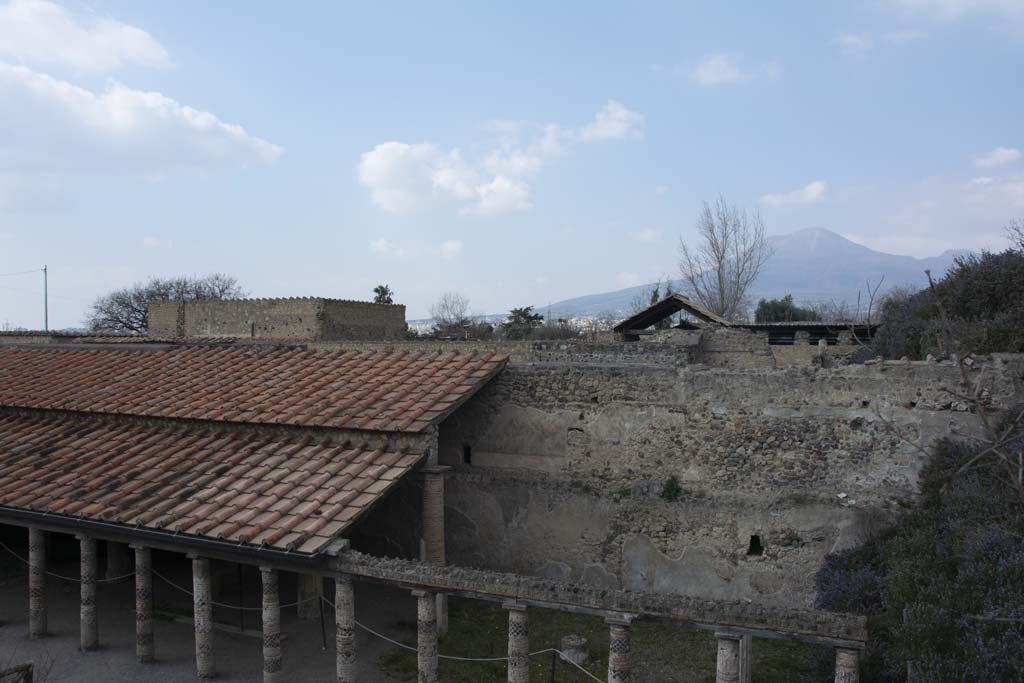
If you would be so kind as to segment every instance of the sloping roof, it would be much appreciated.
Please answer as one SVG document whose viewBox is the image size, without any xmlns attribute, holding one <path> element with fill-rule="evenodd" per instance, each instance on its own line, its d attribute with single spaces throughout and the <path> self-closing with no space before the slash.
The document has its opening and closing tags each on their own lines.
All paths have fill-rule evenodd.
<svg viewBox="0 0 1024 683">
<path fill-rule="evenodd" d="M 621 333 L 636 330 L 643 330 L 680 311 L 684 311 L 703 321 L 726 326 L 731 325 L 728 321 L 709 310 L 701 306 L 682 294 L 673 293 L 619 323 L 613 328 L 615 332 Z"/>
<path fill-rule="evenodd" d="M 462 353 L 308 350 L 289 348 L 199 346 L 144 349 L 102 348 L 54 348 L 43 345 L 36 347 L 0 347 L 0 406 L 157 417 L 420 433 L 444 418 L 506 366 L 507 355 Z"/>
<path fill-rule="evenodd" d="M 348 444 L 318 445 L 309 440 L 270 438 L 227 427 L 199 430 L 168 422 L 110 420 L 55 414 L 0 411 L 0 506 L 125 525 L 129 527 L 216 539 L 315 555 L 355 521 L 425 456 Z"/>
</svg>

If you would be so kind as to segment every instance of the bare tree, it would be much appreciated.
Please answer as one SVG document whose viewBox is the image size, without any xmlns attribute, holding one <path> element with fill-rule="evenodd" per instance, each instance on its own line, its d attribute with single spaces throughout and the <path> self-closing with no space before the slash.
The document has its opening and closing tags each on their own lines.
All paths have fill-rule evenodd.
<svg viewBox="0 0 1024 683">
<path fill-rule="evenodd" d="M 1024 219 L 1014 219 L 1005 228 L 1006 237 L 1011 243 L 1011 247 L 1024 252 Z"/>
<path fill-rule="evenodd" d="M 117 332 L 143 334 L 148 332 L 148 308 L 150 303 L 165 301 L 197 301 L 239 298 L 246 296 L 246 291 L 241 288 L 236 278 L 220 273 L 215 273 L 200 277 L 153 278 L 145 283 L 137 283 L 130 287 L 116 290 L 98 298 L 93 304 L 86 322 L 89 329 L 95 332 Z"/>
<path fill-rule="evenodd" d="M 436 331 L 441 334 L 450 334 L 464 328 L 471 322 L 468 313 L 470 300 L 456 291 L 447 291 L 430 307 L 430 312 L 433 319 Z"/>
<path fill-rule="evenodd" d="M 705 202 L 698 218 L 697 229 L 701 240 L 698 246 L 689 246 L 684 239 L 680 238 L 680 273 L 685 293 L 709 310 L 729 320 L 736 320 L 742 317 L 749 307 L 747 292 L 763 269 L 772 252 L 766 240 L 764 221 L 759 212 L 749 215 L 720 196 L 713 206 Z"/>
</svg>

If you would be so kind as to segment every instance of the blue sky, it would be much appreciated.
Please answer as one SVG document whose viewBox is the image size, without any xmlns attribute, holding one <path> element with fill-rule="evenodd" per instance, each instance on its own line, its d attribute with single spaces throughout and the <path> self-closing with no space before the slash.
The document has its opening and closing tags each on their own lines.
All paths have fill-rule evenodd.
<svg viewBox="0 0 1024 683">
<path fill-rule="evenodd" d="M 442 291 L 460 290 L 481 314 L 619 288 L 676 273 L 678 237 L 691 237 L 698 207 L 718 194 L 764 215 L 770 234 L 821 225 L 880 250 L 926 257 L 950 248 L 1002 247 L 1002 225 L 1024 214 L 1024 3 L 1019 0 L 868 0 L 839 3 L 491 3 L 67 2 L 0 0 L 0 274 L 50 266 L 51 327 L 78 326 L 96 295 L 152 276 L 221 271 L 236 275 L 252 295 L 368 298 L 375 284 L 389 282 L 411 317 L 422 317 Z M 0 324 L 41 328 L 41 274 L 0 277 Z"/>
</svg>

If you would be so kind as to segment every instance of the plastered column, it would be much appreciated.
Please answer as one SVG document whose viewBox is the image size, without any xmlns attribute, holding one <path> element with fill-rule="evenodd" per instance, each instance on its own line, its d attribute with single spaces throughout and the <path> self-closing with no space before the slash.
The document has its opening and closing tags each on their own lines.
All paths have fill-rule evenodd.
<svg viewBox="0 0 1024 683">
<path fill-rule="evenodd" d="M 336 656 L 336 683 L 356 683 L 355 621 L 354 600 L 354 594 L 351 576 L 345 575 L 338 575 L 335 581 Z"/>
<path fill-rule="evenodd" d="M 835 683 L 859 683 L 859 651 L 850 649 L 836 648 L 835 652 L 836 656 Z"/>
<path fill-rule="evenodd" d="M 417 649 L 418 683 L 438 683 L 438 636 L 435 594 L 422 591 L 412 591 L 413 596 L 417 598 Z"/>
<path fill-rule="evenodd" d="M 752 683 L 752 636 L 748 635 L 741 636 L 740 646 L 739 679 L 741 683 Z"/>
<path fill-rule="evenodd" d="M 47 632 L 46 567 L 46 536 L 43 530 L 36 528 L 29 528 L 29 635 L 32 640 L 44 637 Z"/>
<path fill-rule="evenodd" d="M 717 638 L 717 652 L 716 683 L 738 683 L 740 666 L 740 637 L 735 635 L 718 633 Z"/>
<path fill-rule="evenodd" d="M 263 664 L 263 683 L 278 683 L 283 680 L 282 675 L 282 656 L 280 620 L 279 578 L 276 570 L 266 567 L 261 567 L 262 591 Z"/>
<path fill-rule="evenodd" d="M 148 547 L 138 546 L 132 546 L 135 554 L 135 602 L 136 632 L 136 652 L 137 660 L 141 663 L 151 663 L 155 661 L 155 651 L 153 631 L 153 602 L 152 579 L 152 564 L 151 551 Z"/>
<path fill-rule="evenodd" d="M 216 673 L 213 650 L 212 613 L 212 601 L 210 575 L 210 564 L 208 559 L 194 556 L 190 556 L 192 560 L 193 575 L 194 623 L 197 676 L 201 679 L 215 678 Z"/>
<path fill-rule="evenodd" d="M 85 651 L 95 650 L 98 646 L 98 629 L 96 600 L 97 594 L 97 542 L 95 538 L 83 535 L 78 537 L 80 545 L 80 650 Z"/>
<path fill-rule="evenodd" d="M 426 563 L 441 566 L 446 566 L 444 501 L 445 489 L 445 475 L 451 468 L 432 465 L 424 468 L 423 507 L 423 559 Z M 436 604 L 438 630 L 440 634 L 447 633 L 448 619 L 447 596 L 443 594 L 436 594 Z"/>
<path fill-rule="evenodd" d="M 318 575 L 298 574 L 297 607 L 297 616 L 303 620 L 315 620 L 319 618 L 320 610 L 320 600 L 322 593 L 322 578 Z"/>
<path fill-rule="evenodd" d="M 632 668 L 630 630 L 631 619 L 626 618 L 607 620 L 610 630 L 608 670 L 608 683 L 629 683 L 632 679 Z"/>
<path fill-rule="evenodd" d="M 527 610 L 526 606 L 513 602 L 508 602 L 502 605 L 508 612 L 508 683 L 529 683 L 529 638 Z"/>
</svg>

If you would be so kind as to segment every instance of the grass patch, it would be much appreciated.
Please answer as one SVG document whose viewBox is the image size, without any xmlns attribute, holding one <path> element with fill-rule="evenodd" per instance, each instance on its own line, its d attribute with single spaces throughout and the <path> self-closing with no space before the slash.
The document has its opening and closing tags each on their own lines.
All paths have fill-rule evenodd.
<svg viewBox="0 0 1024 683">
<path fill-rule="evenodd" d="M 714 683 L 717 646 L 713 633 L 674 625 L 637 621 L 632 628 L 634 668 L 634 679 L 654 683 Z M 467 657 L 498 657 L 507 654 L 507 612 L 496 603 L 451 597 L 449 601 L 449 633 L 439 641 L 440 654 Z M 831 650 L 790 641 L 755 639 L 753 646 L 753 674 L 758 683 L 808 683 L 831 679 Z M 576 634 L 587 639 L 590 656 L 587 668 L 603 681 L 607 678 L 608 628 L 601 618 L 530 607 L 529 612 L 530 652 L 558 646 L 563 635 Z M 505 662 L 476 663 L 440 659 L 439 665 L 440 680 L 444 683 L 479 683 L 483 681 L 502 681 L 508 677 Z M 530 680 L 535 683 L 593 683 L 590 679 L 567 663 L 556 660 L 553 680 L 551 654 L 532 657 Z M 414 681 L 416 677 L 416 656 L 414 652 L 392 647 L 377 660 L 379 670 L 402 680 Z M 397 640 L 415 647 L 416 624 L 402 621 L 397 627 Z M 387 635 L 395 636 L 394 628 Z"/>
</svg>

